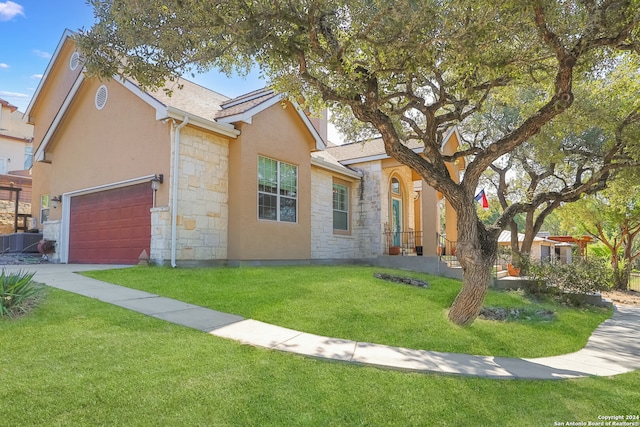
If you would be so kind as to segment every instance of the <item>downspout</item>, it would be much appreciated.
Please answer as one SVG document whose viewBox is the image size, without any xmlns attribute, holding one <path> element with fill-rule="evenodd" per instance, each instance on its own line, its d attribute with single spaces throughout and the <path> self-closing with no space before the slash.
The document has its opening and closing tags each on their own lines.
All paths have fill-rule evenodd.
<svg viewBox="0 0 640 427">
<path fill-rule="evenodd" d="M 172 217 L 171 240 L 171 267 L 173 268 L 177 267 L 176 263 L 177 225 L 178 191 L 179 171 L 180 136 L 182 128 L 187 124 L 189 120 L 188 116 L 185 116 L 181 124 L 175 128 L 174 155 L 174 162 L 172 176 Z"/>
</svg>

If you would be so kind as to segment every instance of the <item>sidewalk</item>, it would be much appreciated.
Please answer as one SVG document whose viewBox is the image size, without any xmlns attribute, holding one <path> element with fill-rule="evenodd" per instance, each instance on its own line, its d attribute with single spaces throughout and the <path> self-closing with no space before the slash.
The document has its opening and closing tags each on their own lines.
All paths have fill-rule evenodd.
<svg viewBox="0 0 640 427">
<path fill-rule="evenodd" d="M 4 265 L 6 271 L 24 270 L 37 271 L 34 280 L 56 288 L 93 298 L 153 317 L 254 346 L 295 353 L 312 357 L 404 370 L 506 379 L 558 379 L 616 375 L 640 369 L 640 307 L 617 307 L 612 317 L 604 322 L 594 331 L 585 348 L 577 352 L 565 355 L 533 359 L 478 356 L 401 348 L 314 335 L 224 313 L 145 292 L 103 282 L 76 274 L 74 272 L 114 268 L 119 266 L 93 265 L 39 264 L 35 265 Z"/>
</svg>

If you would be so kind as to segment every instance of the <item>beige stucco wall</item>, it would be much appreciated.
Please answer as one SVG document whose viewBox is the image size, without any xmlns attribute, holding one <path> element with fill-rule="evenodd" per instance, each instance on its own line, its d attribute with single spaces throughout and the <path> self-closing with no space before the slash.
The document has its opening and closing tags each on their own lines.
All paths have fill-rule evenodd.
<svg viewBox="0 0 640 427">
<path fill-rule="evenodd" d="M 46 193 L 52 196 L 132 179 L 147 175 L 163 173 L 168 179 L 171 153 L 171 139 L 170 124 L 155 121 L 155 110 L 116 81 L 101 82 L 93 79 L 83 83 L 47 147 L 47 158 L 51 159 L 51 164 L 36 162 L 33 168 L 34 195 L 33 200 L 34 215 L 39 212 L 40 196 Z M 95 106 L 95 93 L 102 83 L 108 87 L 108 99 L 104 109 L 98 110 Z M 166 181 L 157 192 L 156 206 L 168 204 L 169 186 Z M 50 220 L 60 220 L 61 209 L 50 209 Z M 36 131 L 41 132 L 40 124 L 36 121 Z"/>
<path fill-rule="evenodd" d="M 254 116 L 251 124 L 241 123 L 235 124 L 242 132 L 238 139 L 230 143 L 229 152 L 229 246 L 228 259 L 235 260 L 311 259 L 311 178 L 310 151 L 314 149 L 315 142 L 303 122 L 289 103 L 285 109 L 278 103 Z M 257 172 L 259 155 L 298 166 L 298 223 L 277 222 L 258 219 L 258 191 Z"/>
<path fill-rule="evenodd" d="M 24 170 L 25 152 L 25 147 L 31 144 L 27 142 L 12 138 L 7 138 L 0 135 L 0 159 L 4 159 L 6 163 L 6 170 L 0 170 L 0 173 L 8 173 L 12 171 L 17 171 Z"/>
<path fill-rule="evenodd" d="M 6 172 L 24 170 L 25 152 L 25 146 L 32 146 L 31 141 L 33 137 L 33 126 L 23 121 L 24 114 L 18 110 L 12 111 L 8 106 L 0 105 L 0 158 L 5 159 L 6 163 Z"/>
<path fill-rule="evenodd" d="M 65 98 L 68 94 L 76 79 L 82 70 L 83 66 L 79 66 L 74 70 L 70 70 L 69 63 L 72 54 L 75 50 L 75 45 L 71 40 L 67 39 L 64 43 L 58 55 L 58 60 L 54 63 L 49 71 L 45 84 L 40 90 L 39 96 L 31 107 L 29 117 L 32 124 L 37 125 L 34 131 L 34 150 L 36 150 L 43 137 L 48 130 Z"/>
</svg>

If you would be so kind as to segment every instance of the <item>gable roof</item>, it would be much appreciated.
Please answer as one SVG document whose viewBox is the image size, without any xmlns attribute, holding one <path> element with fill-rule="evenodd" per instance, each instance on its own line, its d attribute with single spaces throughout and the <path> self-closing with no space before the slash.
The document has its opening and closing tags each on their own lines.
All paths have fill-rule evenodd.
<svg viewBox="0 0 640 427">
<path fill-rule="evenodd" d="M 228 100 L 221 105 L 221 110 L 216 113 L 216 118 L 229 122 L 242 121 L 251 122 L 251 118 L 257 110 L 261 111 L 281 100 L 281 97 L 277 95 L 273 89 L 269 88 L 263 88 L 240 96 L 234 99 Z"/>
<path fill-rule="evenodd" d="M 222 110 L 218 111 L 216 115 L 217 122 L 226 123 L 244 122 L 248 124 L 252 124 L 252 119 L 255 115 L 280 102 L 284 102 L 286 99 L 284 95 L 276 92 L 271 88 L 264 88 L 240 96 L 221 104 Z M 322 150 L 326 149 L 326 144 L 313 124 L 307 115 L 297 103 L 290 101 L 293 105 L 297 113 L 315 140 L 316 150 Z"/>
<path fill-rule="evenodd" d="M 327 151 L 337 160 L 343 165 L 347 165 L 391 158 L 386 153 L 382 137 L 370 140 L 342 145 L 331 145 L 327 147 Z M 448 130 L 443 139 L 440 149 L 443 152 L 452 139 L 455 135 L 457 144 L 461 140 L 456 126 Z M 423 153 L 424 148 L 423 143 L 414 139 L 402 143 L 417 154 Z"/>
<path fill-rule="evenodd" d="M 344 176 L 359 179 L 363 177 L 362 173 L 342 164 L 326 150 L 311 153 L 311 164 L 315 166 L 329 171 L 336 172 Z"/>
<path fill-rule="evenodd" d="M 19 108 L 16 106 L 11 104 L 7 101 L 1 98 L 0 99 L 0 105 L 9 108 L 12 113 L 16 111 Z"/>
<path fill-rule="evenodd" d="M 380 138 L 371 140 L 329 147 L 326 149 L 336 160 L 345 165 L 389 158 L 385 150 L 383 140 Z M 417 153 L 422 152 L 423 147 L 421 143 L 415 140 L 410 140 L 405 145 Z"/>
<path fill-rule="evenodd" d="M 75 33 L 69 29 L 65 29 L 61 38 L 52 56 L 42 77 L 39 82 L 35 92 L 25 112 L 25 117 L 29 118 L 31 110 L 43 87 L 49 75 L 57 57 L 58 57 L 67 39 L 71 38 Z"/>
<path fill-rule="evenodd" d="M 167 84 L 166 90 L 145 91 L 133 80 L 114 76 L 113 80 L 118 82 L 156 110 L 156 121 L 170 118 L 182 121 L 188 118 L 190 124 L 235 138 L 241 133 L 235 128 L 234 123 L 240 121 L 251 123 L 252 117 L 285 98 L 268 88 L 252 92 L 233 99 L 182 78 Z M 44 153 L 49 141 L 66 112 L 71 102 L 82 85 L 85 77 L 84 72 L 80 72 L 63 102 L 35 155 L 36 161 L 44 160 Z M 52 68 L 59 56 L 65 42 L 76 33 L 66 29 L 27 109 L 27 115 L 33 106 L 48 78 Z M 325 149 L 325 143 L 307 116 L 297 104 L 293 103 L 298 114 L 316 142 L 316 149 L 321 150 Z"/>
<path fill-rule="evenodd" d="M 188 80 L 180 78 L 174 82 L 169 82 L 164 88 L 146 92 L 165 106 L 190 113 L 190 114 L 214 121 L 223 103 L 229 100 L 230 98 L 219 93 L 204 87 Z M 138 86 L 135 81 L 129 80 Z M 169 94 L 166 90 L 170 90 Z"/>
<path fill-rule="evenodd" d="M 511 243 L 511 232 L 508 230 L 503 230 L 500 234 L 498 239 L 498 243 Z M 552 240 L 539 236 L 535 236 L 533 240 L 534 242 L 547 243 L 551 245 L 558 245 L 559 242 Z M 522 242 L 524 239 L 524 234 L 518 232 L 518 242 Z"/>
</svg>

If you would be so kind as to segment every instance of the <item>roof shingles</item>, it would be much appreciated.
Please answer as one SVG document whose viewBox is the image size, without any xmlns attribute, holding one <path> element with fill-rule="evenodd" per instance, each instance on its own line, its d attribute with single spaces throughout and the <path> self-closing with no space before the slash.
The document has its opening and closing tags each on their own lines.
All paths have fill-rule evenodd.
<svg viewBox="0 0 640 427">
<path fill-rule="evenodd" d="M 364 158 L 386 154 L 384 146 L 384 143 L 381 138 L 366 141 L 329 147 L 327 147 L 327 151 L 336 159 L 340 161 Z M 418 140 L 409 140 L 406 145 L 410 148 L 415 149 L 421 147 L 422 145 Z"/>
</svg>

